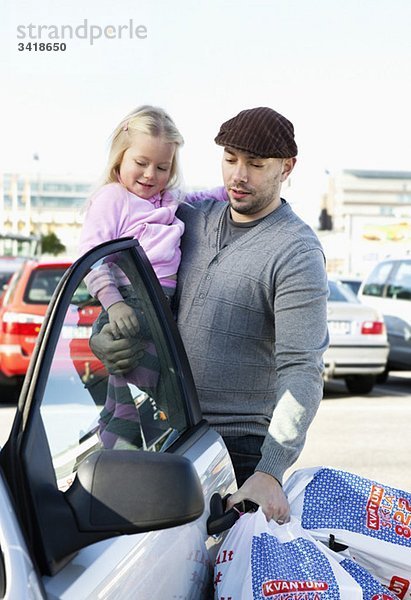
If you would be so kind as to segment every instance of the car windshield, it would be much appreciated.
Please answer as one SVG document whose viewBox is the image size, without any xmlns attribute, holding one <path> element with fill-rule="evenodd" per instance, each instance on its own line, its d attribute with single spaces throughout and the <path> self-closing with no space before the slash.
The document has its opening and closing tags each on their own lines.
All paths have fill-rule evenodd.
<svg viewBox="0 0 411 600">
<path fill-rule="evenodd" d="M 340 302 L 361 303 L 356 296 L 348 286 L 341 282 L 333 281 L 328 280 L 330 293 L 328 300 L 334 302 Z"/>
</svg>

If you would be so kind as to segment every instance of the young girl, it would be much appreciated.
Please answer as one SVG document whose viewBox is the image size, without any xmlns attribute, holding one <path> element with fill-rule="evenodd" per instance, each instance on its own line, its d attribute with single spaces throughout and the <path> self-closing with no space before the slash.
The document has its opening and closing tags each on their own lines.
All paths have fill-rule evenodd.
<svg viewBox="0 0 411 600">
<path fill-rule="evenodd" d="M 103 186 L 92 195 L 88 204 L 80 242 L 80 254 L 84 253 L 102 242 L 123 237 L 137 238 L 148 257 L 167 297 L 171 298 L 175 292 L 177 271 L 180 263 L 180 241 L 185 226 L 175 215 L 179 202 L 185 196 L 176 187 L 178 180 L 178 150 L 183 144 L 183 139 L 171 118 L 163 109 L 151 106 L 142 106 L 126 117 L 114 130 Z M 108 320 L 114 338 L 135 336 L 144 334 L 144 319 L 138 316 L 138 303 L 130 297 L 130 285 L 123 272 L 114 265 L 104 266 L 94 270 L 86 277 L 89 292 L 100 301 L 104 310 L 99 321 L 100 328 Z M 131 427 L 132 422 L 138 423 L 138 413 L 130 401 L 130 394 L 127 388 L 127 380 L 131 381 L 147 392 L 139 379 L 138 368 L 126 378 L 110 375 L 107 400 L 102 416 L 102 439 L 106 446 L 113 447 L 120 437 L 135 445 L 140 445 L 138 427 Z M 228 199 L 223 187 L 209 192 L 197 193 L 187 196 L 190 200 L 211 197 L 220 200 Z"/>
</svg>

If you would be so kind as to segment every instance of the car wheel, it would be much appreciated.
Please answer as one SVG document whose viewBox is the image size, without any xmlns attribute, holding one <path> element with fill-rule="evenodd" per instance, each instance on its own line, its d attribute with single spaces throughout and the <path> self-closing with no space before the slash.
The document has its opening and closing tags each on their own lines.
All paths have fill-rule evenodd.
<svg viewBox="0 0 411 600">
<path fill-rule="evenodd" d="M 382 384 L 386 383 L 388 379 L 389 373 L 389 371 L 387 367 L 383 372 L 378 375 L 377 374 L 376 381 L 377 383 Z"/>
<path fill-rule="evenodd" d="M 353 375 L 345 378 L 345 382 L 348 389 L 351 393 L 356 394 L 366 394 L 370 392 L 373 388 L 375 384 L 376 380 L 375 376 L 359 375 Z"/>
</svg>

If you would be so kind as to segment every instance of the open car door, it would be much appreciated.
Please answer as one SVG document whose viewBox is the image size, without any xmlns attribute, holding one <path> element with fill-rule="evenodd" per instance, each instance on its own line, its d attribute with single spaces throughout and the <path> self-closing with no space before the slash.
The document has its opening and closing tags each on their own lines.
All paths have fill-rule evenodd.
<svg viewBox="0 0 411 600">
<path fill-rule="evenodd" d="M 203 420 L 187 358 L 166 298 L 143 251 L 136 240 L 126 239 L 102 244 L 79 259 L 64 274 L 51 301 L 23 387 L 10 437 L 0 454 L 0 495 L 7 506 L 7 525 L 0 534 L 1 560 L 0 597 L 20 598 L 21 589 L 31 589 L 31 597 L 75 599 L 98 598 L 185 598 L 198 599 L 212 597 L 212 564 L 219 540 L 208 536 L 206 526 L 210 496 L 217 492 L 222 496 L 235 490 L 234 476 L 230 458 L 220 436 Z M 113 270 L 120 274 L 129 298 L 135 303 L 140 325 L 136 341 L 140 346 L 139 359 L 131 371 L 124 376 L 110 375 L 91 349 L 88 339 L 104 327 L 104 312 L 96 299 L 89 295 L 87 285 L 91 278 L 105 278 Z"/>
</svg>

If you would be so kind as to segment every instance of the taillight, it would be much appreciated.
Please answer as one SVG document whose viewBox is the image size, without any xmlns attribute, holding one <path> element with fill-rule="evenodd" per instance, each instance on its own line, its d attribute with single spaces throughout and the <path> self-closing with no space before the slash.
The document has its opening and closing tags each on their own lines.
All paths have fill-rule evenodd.
<svg viewBox="0 0 411 600">
<path fill-rule="evenodd" d="M 44 319 L 42 316 L 23 313 L 5 312 L 2 321 L 2 333 L 31 336 L 37 336 L 40 330 L 41 325 Z"/>
<path fill-rule="evenodd" d="M 383 334 L 385 331 L 385 326 L 384 322 L 380 321 L 367 321 L 362 323 L 361 332 L 363 334 Z"/>
</svg>

